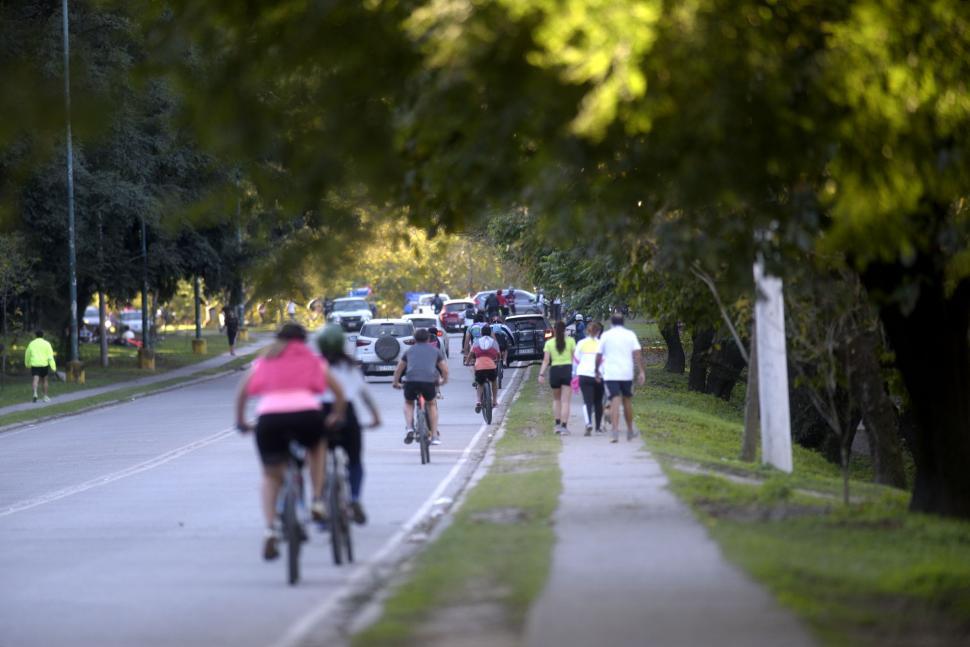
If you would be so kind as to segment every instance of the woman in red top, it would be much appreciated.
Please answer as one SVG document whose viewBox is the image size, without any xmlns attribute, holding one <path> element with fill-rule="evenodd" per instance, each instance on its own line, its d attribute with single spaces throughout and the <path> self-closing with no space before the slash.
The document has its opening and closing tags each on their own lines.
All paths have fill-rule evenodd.
<svg viewBox="0 0 970 647">
<path fill-rule="evenodd" d="M 480 413 L 483 387 L 486 380 L 492 382 L 493 406 L 497 406 L 497 362 L 500 356 L 499 344 L 492 336 L 491 326 L 485 325 L 481 330 L 481 335 L 473 344 L 466 359 L 466 364 L 470 364 L 474 358 L 474 368 L 477 398 L 475 413 Z"/>
<path fill-rule="evenodd" d="M 307 448 L 307 462 L 311 479 L 313 499 L 311 510 L 315 519 L 326 519 L 326 512 L 321 498 L 325 465 L 325 448 L 321 441 L 324 431 L 324 421 L 318 397 L 329 389 L 335 397 L 334 409 L 328 422 L 335 423 L 343 418 L 346 405 L 343 391 L 338 382 L 328 380 L 326 361 L 313 353 L 306 345 L 306 332 L 300 324 L 286 323 L 279 331 L 276 340 L 253 365 L 240 384 L 236 401 L 236 425 L 244 433 L 253 429 L 244 419 L 247 400 L 253 396 L 261 398 L 257 407 L 256 442 L 263 467 L 262 506 L 267 529 L 263 550 L 264 559 L 271 560 L 278 556 L 277 542 L 279 538 L 275 528 L 277 497 L 283 481 L 291 439 Z"/>
</svg>

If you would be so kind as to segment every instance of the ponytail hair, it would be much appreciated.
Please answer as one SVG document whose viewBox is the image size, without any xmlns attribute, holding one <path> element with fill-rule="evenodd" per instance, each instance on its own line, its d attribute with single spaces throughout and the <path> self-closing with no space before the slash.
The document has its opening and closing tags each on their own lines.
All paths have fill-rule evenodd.
<svg viewBox="0 0 970 647">
<path fill-rule="evenodd" d="M 565 333 L 566 327 L 564 321 L 560 320 L 555 323 L 555 330 L 556 348 L 558 353 L 564 352 L 566 345 Z"/>
</svg>

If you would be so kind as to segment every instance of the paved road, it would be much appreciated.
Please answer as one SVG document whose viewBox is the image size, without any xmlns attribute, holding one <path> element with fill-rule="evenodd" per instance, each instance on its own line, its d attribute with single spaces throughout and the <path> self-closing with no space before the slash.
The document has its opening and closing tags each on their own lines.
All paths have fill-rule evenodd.
<svg viewBox="0 0 970 647">
<path fill-rule="evenodd" d="M 414 446 L 404 447 L 400 396 L 385 379 L 373 385 L 386 424 L 365 436 L 365 499 L 371 522 L 355 534 L 359 565 L 337 569 L 330 561 L 325 535 L 314 536 L 317 547 L 304 553 L 305 581 L 293 589 L 285 584 L 283 562 L 265 563 L 259 558 L 262 528 L 258 507 L 258 465 L 253 440 L 231 430 L 231 402 L 237 375 L 0 435 L 0 645 L 272 645 L 313 616 L 358 569 L 400 539 L 402 526 L 410 521 L 453 470 L 482 424 L 472 408 L 471 375 L 460 367 L 456 352 L 451 359 L 453 380 L 442 403 L 444 445 L 433 448 L 432 465 L 421 467 Z"/>
</svg>

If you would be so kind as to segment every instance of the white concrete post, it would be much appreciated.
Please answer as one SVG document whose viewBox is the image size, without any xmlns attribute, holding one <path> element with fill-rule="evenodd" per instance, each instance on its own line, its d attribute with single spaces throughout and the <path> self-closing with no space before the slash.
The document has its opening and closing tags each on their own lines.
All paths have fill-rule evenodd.
<svg viewBox="0 0 970 647">
<path fill-rule="evenodd" d="M 760 402 L 762 461 L 786 472 L 793 472 L 792 456 L 788 380 L 783 292 L 780 278 L 765 275 L 763 262 L 760 258 L 754 265 L 754 276 L 757 295 L 755 307 L 755 315 L 758 373 L 758 390 Z"/>
</svg>

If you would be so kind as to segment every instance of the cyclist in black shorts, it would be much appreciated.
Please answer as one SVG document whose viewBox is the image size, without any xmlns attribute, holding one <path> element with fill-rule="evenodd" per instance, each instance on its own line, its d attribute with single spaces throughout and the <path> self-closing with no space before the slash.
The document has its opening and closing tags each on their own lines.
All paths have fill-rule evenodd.
<svg viewBox="0 0 970 647">
<path fill-rule="evenodd" d="M 429 343 L 430 335 L 426 329 L 419 329 L 415 333 L 416 344 L 406 351 L 399 362 L 393 377 L 393 388 L 402 389 L 401 377 L 405 377 L 407 382 L 403 385 L 405 402 L 404 409 L 406 428 L 405 445 L 414 441 L 414 430 L 413 419 L 415 402 L 420 394 L 424 396 L 429 417 L 429 426 L 432 437 L 432 444 L 440 444 L 440 434 L 438 430 L 438 411 L 435 399 L 437 386 L 445 384 L 448 378 L 448 366 L 443 352 Z"/>
</svg>

